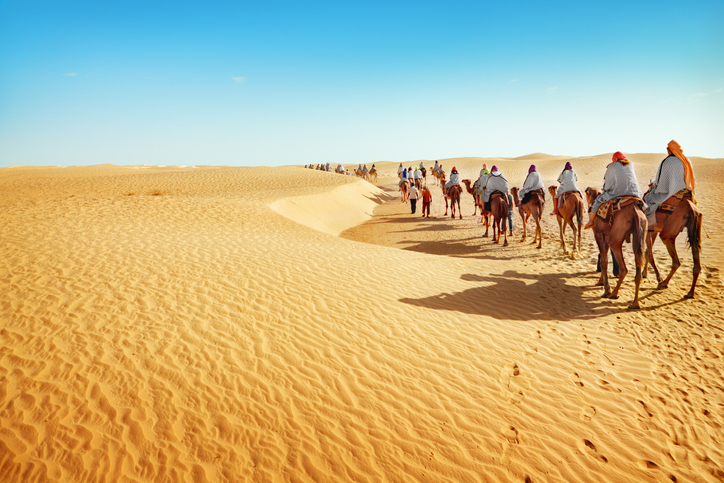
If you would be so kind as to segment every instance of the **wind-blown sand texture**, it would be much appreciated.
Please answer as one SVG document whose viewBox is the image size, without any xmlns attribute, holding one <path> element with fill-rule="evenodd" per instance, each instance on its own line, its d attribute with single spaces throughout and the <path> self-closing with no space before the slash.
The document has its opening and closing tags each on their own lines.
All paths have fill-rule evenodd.
<svg viewBox="0 0 724 483">
<path fill-rule="evenodd" d="M 711 239 L 703 238 L 702 271 L 695 300 L 682 300 L 691 282 L 692 261 L 682 233 L 677 243 L 683 264 L 668 290 L 658 291 L 651 275 L 642 285 L 642 311 L 625 310 L 633 295 L 633 272 L 629 273 L 619 300 L 601 300 L 592 233 L 584 232 L 582 260 L 562 256 L 548 193 L 542 250 L 519 242 L 521 221 L 516 212 L 510 248 L 485 240 L 469 194 L 463 194 L 463 220 L 446 219 L 439 188 L 433 187 L 433 219 L 412 215 L 396 194 L 396 163 L 379 163 L 378 187 L 355 178 L 293 166 L 280 168 L 151 167 L 0 168 L 0 481 L 371 481 L 591 481 L 723 481 L 724 477 L 724 309 L 721 281 L 723 161 L 694 158 L 699 204 Z M 448 171 L 455 163 L 464 178 L 476 179 L 483 162 L 499 165 L 513 186 L 521 186 L 530 163 L 537 164 L 547 185 L 553 184 L 567 159 L 575 166 L 581 188 L 600 185 L 610 154 L 585 159 L 537 154 L 517 159 L 464 158 L 441 161 Z M 654 173 L 663 154 L 630 155 L 643 188 Z M 660 240 L 655 254 L 665 274 L 671 265 Z"/>
</svg>

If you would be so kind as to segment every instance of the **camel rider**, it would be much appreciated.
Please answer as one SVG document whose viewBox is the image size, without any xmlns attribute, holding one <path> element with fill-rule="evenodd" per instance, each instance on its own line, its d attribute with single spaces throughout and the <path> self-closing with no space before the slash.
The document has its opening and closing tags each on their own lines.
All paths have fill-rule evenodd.
<svg viewBox="0 0 724 483">
<path fill-rule="evenodd" d="M 479 194 L 482 190 L 485 184 L 486 178 L 490 172 L 487 168 L 487 164 L 483 164 L 483 166 L 480 172 L 479 178 L 475 182 L 473 185 L 473 192 Z"/>
<path fill-rule="evenodd" d="M 363 174 L 367 175 L 369 172 L 369 171 L 367 167 L 365 163 L 362 169 Z"/>
<path fill-rule="evenodd" d="M 421 170 L 425 169 L 424 165 L 425 164 L 421 161 L 419 165 L 419 169 Z"/>
<path fill-rule="evenodd" d="M 400 164 L 397 171 L 398 177 L 401 177 L 402 173 L 404 169 L 402 163 L 400 163 Z"/>
<path fill-rule="evenodd" d="M 681 147 L 677 141 L 673 140 L 667 146 L 668 155 L 661 163 L 651 186 L 651 190 L 646 194 L 644 200 L 647 204 L 646 213 L 650 227 L 656 224 L 656 212 L 661 203 L 682 190 L 686 190 L 693 191 L 695 187 L 695 182 L 692 165 L 691 161 L 684 155 Z"/>
<path fill-rule="evenodd" d="M 493 165 L 487 177 L 482 193 L 482 198 L 484 202 L 485 211 L 491 211 L 490 202 L 491 195 L 495 191 L 500 191 L 504 196 L 509 189 L 509 184 L 506 178 L 498 170 L 497 166 Z"/>
<path fill-rule="evenodd" d="M 437 160 L 436 160 L 434 164 L 433 171 L 434 174 L 437 174 L 441 167 Z"/>
<path fill-rule="evenodd" d="M 628 196 L 634 196 L 640 198 L 642 196 L 635 173 L 633 165 L 622 152 L 615 152 L 612 158 L 613 162 L 608 165 L 604 178 L 603 192 L 597 198 L 593 204 L 589 209 L 589 221 L 585 227 L 587 229 L 593 227 L 593 223 L 596 213 L 602 204 L 617 197 Z"/>
<path fill-rule="evenodd" d="M 450 178 L 446 183 L 444 187 L 444 191 L 446 192 L 452 187 L 460 184 L 460 176 L 456 168 L 457 167 L 453 167 L 450 174 Z"/>
<path fill-rule="evenodd" d="M 422 180 L 422 171 L 419 169 L 415 169 L 413 173 L 413 178 L 415 186 L 417 184 L 417 180 Z"/>
<path fill-rule="evenodd" d="M 529 196 L 525 196 L 535 191 L 544 189 L 544 184 L 541 175 L 537 171 L 535 165 L 531 165 L 527 176 L 523 186 L 519 194 L 519 199 L 521 204 L 525 204 L 528 200 Z"/>
<path fill-rule="evenodd" d="M 557 180 L 559 184 L 554 202 L 554 212 L 550 214 L 557 214 L 560 209 L 559 203 L 564 199 L 560 196 L 567 192 L 580 192 L 580 191 L 576 184 L 577 178 L 576 173 L 572 170 L 572 166 L 570 162 L 566 162 L 563 172 L 559 176 Z"/>
</svg>

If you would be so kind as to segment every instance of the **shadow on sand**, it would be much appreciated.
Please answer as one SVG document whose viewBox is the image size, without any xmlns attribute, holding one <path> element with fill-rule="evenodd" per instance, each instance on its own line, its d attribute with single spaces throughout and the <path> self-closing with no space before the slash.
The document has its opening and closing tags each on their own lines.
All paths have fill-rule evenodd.
<svg viewBox="0 0 724 483">
<path fill-rule="evenodd" d="M 437 310 L 456 311 L 468 314 L 489 316 L 498 319 L 523 320 L 569 320 L 573 319 L 586 320 L 625 311 L 625 306 L 612 305 L 612 301 L 601 299 L 599 287 L 578 287 L 566 284 L 566 279 L 590 275 L 589 273 L 553 274 L 524 274 L 511 269 L 502 274 L 485 276 L 470 274 L 462 275 L 462 280 L 483 283 L 479 286 L 456 293 L 445 293 L 419 299 L 407 298 L 399 299 L 403 303 Z"/>
</svg>

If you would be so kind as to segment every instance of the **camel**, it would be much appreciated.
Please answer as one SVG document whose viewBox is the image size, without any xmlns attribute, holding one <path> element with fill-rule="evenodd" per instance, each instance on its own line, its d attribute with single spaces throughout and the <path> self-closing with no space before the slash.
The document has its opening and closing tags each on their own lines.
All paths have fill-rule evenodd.
<svg viewBox="0 0 724 483">
<path fill-rule="evenodd" d="M 656 225 L 648 225 L 648 232 L 646 238 L 646 264 L 643 270 L 643 276 L 646 277 L 648 263 L 652 266 L 658 282 L 658 289 L 668 288 L 668 283 L 681 265 L 676 248 L 675 242 L 678 235 L 685 227 L 687 231 L 688 243 L 691 249 L 694 263 L 692 284 L 690 290 L 683 298 L 688 299 L 694 298 L 696 285 L 701 269 L 700 259 L 701 243 L 702 214 L 698 209 L 692 195 L 685 195 L 682 199 L 672 196 L 663 203 L 656 212 Z M 662 279 L 656 266 L 653 254 L 653 246 L 656 240 L 659 235 L 667 249 L 672 261 L 672 266 L 670 272 L 666 278 Z"/>
<path fill-rule="evenodd" d="M 377 181 L 377 176 L 378 176 L 376 167 L 373 167 L 369 172 L 368 177 L 369 175 L 369 181 L 372 182 L 376 183 Z"/>
<path fill-rule="evenodd" d="M 477 214 L 478 207 L 480 207 L 481 215 L 483 212 L 483 207 L 479 203 L 478 196 L 477 198 L 476 192 L 473 188 L 471 184 L 472 183 L 470 179 L 465 179 L 461 181 L 466 187 L 466 191 L 473 197 L 474 201 L 474 211 L 473 216 L 476 216 Z"/>
<path fill-rule="evenodd" d="M 501 233 L 501 231 L 504 237 L 504 242 L 503 246 L 508 246 L 506 223 L 509 210 L 509 206 L 507 198 L 504 193 L 495 190 L 491 195 L 490 200 L 491 208 L 491 212 L 493 219 L 493 243 L 498 244 Z M 486 230 L 486 237 L 487 235 L 487 228 Z"/>
<path fill-rule="evenodd" d="M 535 234 L 533 244 L 538 243 L 537 248 L 542 249 L 542 235 L 541 220 L 544 209 L 545 199 L 541 189 L 532 192 L 529 200 L 524 204 L 518 205 L 520 215 L 521 215 L 523 227 L 523 235 L 521 242 L 525 241 L 527 237 L 527 221 L 532 215 L 536 225 Z M 518 200 L 519 189 L 514 187 L 510 189 L 514 200 Z"/>
<path fill-rule="evenodd" d="M 481 218 L 480 223 L 485 223 L 486 231 L 483 236 L 487 238 L 490 224 L 491 213 L 484 211 L 484 203 L 483 203 L 480 195 L 476 194 L 476 190 L 471 187 L 471 180 L 467 179 L 461 181 L 466 185 L 467 192 L 473 197 L 474 201 L 475 210 L 473 216 L 477 215 L 477 211 L 478 207 L 480 208 Z"/>
<path fill-rule="evenodd" d="M 403 179 L 400 184 L 399 189 L 401 193 L 401 202 L 406 203 L 409 196 L 409 182 L 405 179 Z"/>
<path fill-rule="evenodd" d="M 635 281 L 635 296 L 628 309 L 639 309 L 639 290 L 643 272 L 645 235 L 648 225 L 643 209 L 643 201 L 630 197 L 613 200 L 611 222 L 607 221 L 595 214 L 593 230 L 600 254 L 601 274 L 604 289 L 603 298 L 617 299 L 620 287 L 628 271 L 624 260 L 622 247 L 624 241 L 633 238 L 633 248 L 636 268 Z M 608 253 L 610 249 L 620 268 L 617 284 L 611 293 L 608 281 Z M 587 203 L 591 206 L 601 191 L 591 188 L 586 188 Z"/>
<path fill-rule="evenodd" d="M 454 185 L 447 190 L 447 194 L 445 196 L 446 205 L 446 209 L 445 216 L 447 215 L 448 197 L 450 200 L 451 218 L 455 219 L 455 205 L 457 204 L 459 219 L 462 219 L 462 211 L 460 205 L 460 201 L 462 192 L 462 188 L 458 185 Z M 443 185 L 443 193 L 445 193 L 444 184 Z"/>
<path fill-rule="evenodd" d="M 434 176 L 436 180 L 436 184 L 438 184 L 442 186 L 444 186 L 445 181 L 446 177 L 445 171 L 444 171 L 441 166 L 437 172 L 433 171 L 433 176 Z"/>
<path fill-rule="evenodd" d="M 570 192 L 562 194 L 562 206 L 558 207 L 559 201 L 556 197 L 557 186 L 549 186 L 549 192 L 554 201 L 554 205 L 557 219 L 559 225 L 561 245 L 565 255 L 569 254 L 568 253 L 564 236 L 566 226 L 570 226 L 573 231 L 573 247 L 571 253 L 571 258 L 574 259 L 581 256 L 580 248 L 581 246 L 581 234 L 583 225 L 583 215 L 584 207 L 583 198 L 580 192 Z M 574 222 L 574 216 L 576 221 Z"/>
</svg>

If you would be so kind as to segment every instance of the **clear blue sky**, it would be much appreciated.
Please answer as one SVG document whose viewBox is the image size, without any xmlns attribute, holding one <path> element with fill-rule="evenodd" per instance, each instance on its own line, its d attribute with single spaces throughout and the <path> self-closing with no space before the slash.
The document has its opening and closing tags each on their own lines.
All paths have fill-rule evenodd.
<svg viewBox="0 0 724 483">
<path fill-rule="evenodd" d="M 213 2 L 0 0 L 0 166 L 26 165 L 131 164 L 285 165 L 324 162 L 361 163 L 468 156 L 517 156 L 538 152 L 576 156 L 614 152 L 664 152 L 667 142 L 676 138 L 690 156 L 724 157 L 724 2 L 720 0 L 679 2 L 497 2 L 257 1 Z"/>
</svg>

